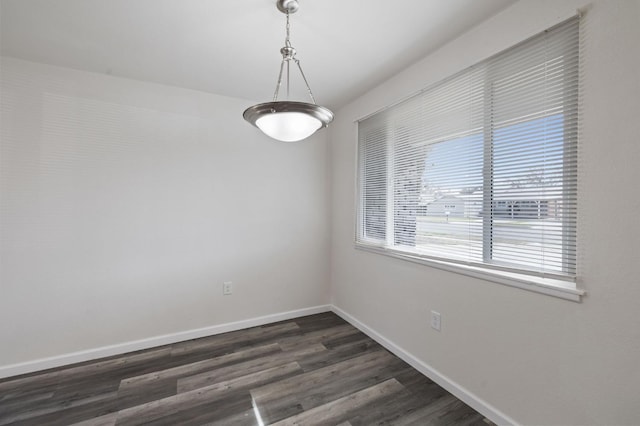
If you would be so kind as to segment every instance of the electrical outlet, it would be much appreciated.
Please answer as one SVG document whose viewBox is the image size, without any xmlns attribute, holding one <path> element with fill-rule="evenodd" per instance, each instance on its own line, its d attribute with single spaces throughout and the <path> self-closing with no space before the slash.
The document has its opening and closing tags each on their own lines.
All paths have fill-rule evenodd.
<svg viewBox="0 0 640 426">
<path fill-rule="evenodd" d="M 233 292 L 233 283 L 230 281 L 228 281 L 223 283 L 223 295 L 231 295 Z"/>
<path fill-rule="evenodd" d="M 437 331 L 441 331 L 441 315 L 440 313 L 435 311 L 431 311 L 431 327 Z"/>
</svg>

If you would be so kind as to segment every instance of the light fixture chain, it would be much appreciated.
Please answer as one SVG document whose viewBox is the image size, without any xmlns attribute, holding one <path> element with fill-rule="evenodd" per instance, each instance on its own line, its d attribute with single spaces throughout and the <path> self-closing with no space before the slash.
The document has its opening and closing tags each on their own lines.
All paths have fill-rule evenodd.
<svg viewBox="0 0 640 426">
<path fill-rule="evenodd" d="M 273 99 L 274 102 L 278 100 L 277 99 L 279 94 L 280 85 L 281 87 L 282 77 L 285 59 L 283 59 L 281 63 L 279 74 Z"/>
<path fill-rule="evenodd" d="M 285 46 L 287 47 L 291 47 L 290 38 L 290 27 L 291 29 L 290 22 L 290 15 L 288 11 L 287 10 L 286 17 L 286 31 Z"/>
<path fill-rule="evenodd" d="M 299 60 L 295 58 L 292 59 L 296 62 L 296 63 L 304 81 L 310 97 L 314 105 L 316 102 L 306 77 L 303 71 Z"/>
<path fill-rule="evenodd" d="M 290 96 L 290 60 L 287 60 L 287 75 L 286 88 L 286 92 L 287 100 L 289 100 Z"/>
</svg>

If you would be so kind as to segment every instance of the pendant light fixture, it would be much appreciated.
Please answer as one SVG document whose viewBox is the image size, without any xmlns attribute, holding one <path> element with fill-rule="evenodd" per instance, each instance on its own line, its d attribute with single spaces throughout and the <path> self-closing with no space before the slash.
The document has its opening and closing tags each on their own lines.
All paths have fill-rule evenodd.
<svg viewBox="0 0 640 426">
<path fill-rule="evenodd" d="M 282 60 L 274 96 L 272 101 L 255 105 L 245 110 L 243 116 L 246 121 L 257 127 L 268 136 L 277 140 L 287 142 L 293 142 L 302 140 L 310 136 L 319 129 L 328 125 L 333 119 L 333 113 L 327 108 L 317 105 L 299 61 L 295 56 L 296 52 L 290 42 L 290 14 L 295 13 L 299 7 L 298 0 L 277 0 L 276 8 L 286 15 L 286 31 L 285 46 L 280 49 Z M 303 79 L 312 103 L 293 101 L 288 100 L 290 76 L 290 67 L 292 62 L 297 66 Z M 286 82 L 287 100 L 279 101 L 278 97 L 283 78 L 283 72 L 286 72 Z"/>
</svg>

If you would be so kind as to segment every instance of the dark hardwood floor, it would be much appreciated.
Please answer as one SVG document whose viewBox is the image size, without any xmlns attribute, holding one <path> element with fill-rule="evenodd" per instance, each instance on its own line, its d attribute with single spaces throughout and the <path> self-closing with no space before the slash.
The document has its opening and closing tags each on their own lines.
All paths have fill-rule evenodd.
<svg viewBox="0 0 640 426">
<path fill-rule="evenodd" d="M 323 313 L 239 331 L 232 332 L 7 379 L 0 381 L 0 425 L 131 425 L 146 424 L 169 425 L 334 425 L 349 426 L 383 424 L 408 425 L 488 425 L 482 416 L 333 313 Z"/>
</svg>

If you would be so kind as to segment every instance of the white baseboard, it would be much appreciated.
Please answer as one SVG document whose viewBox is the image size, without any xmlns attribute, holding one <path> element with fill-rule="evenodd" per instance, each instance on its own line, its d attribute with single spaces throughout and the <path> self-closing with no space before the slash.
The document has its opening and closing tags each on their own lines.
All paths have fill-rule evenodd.
<svg viewBox="0 0 640 426">
<path fill-rule="evenodd" d="M 471 407 L 493 422 L 499 425 L 518 425 L 515 421 L 497 409 L 425 363 L 384 336 L 351 315 L 334 305 L 330 309 L 335 313 L 373 339 L 417 370 L 432 380 Z"/>
<path fill-rule="evenodd" d="M 76 352 L 15 364 L 0 366 L 0 378 L 4 378 L 92 360 L 155 347 L 192 339 L 204 337 L 281 321 L 303 316 L 326 312 L 331 310 L 330 304 L 279 313 L 228 323 L 164 335 Z"/>
</svg>

